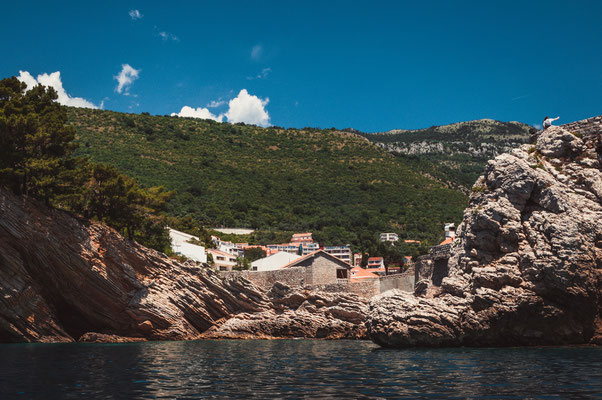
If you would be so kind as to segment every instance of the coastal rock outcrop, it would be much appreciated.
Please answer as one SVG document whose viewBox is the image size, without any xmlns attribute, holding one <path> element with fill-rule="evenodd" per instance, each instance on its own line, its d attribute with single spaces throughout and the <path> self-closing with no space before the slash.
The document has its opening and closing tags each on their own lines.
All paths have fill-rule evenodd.
<svg viewBox="0 0 602 400">
<path fill-rule="evenodd" d="M 602 342 L 602 116 L 570 125 L 550 128 L 540 134 L 535 145 L 526 145 L 489 161 L 484 173 L 474 185 L 470 200 L 452 247 L 448 264 L 449 272 L 439 285 L 424 285 L 414 294 L 393 291 L 385 293 L 372 299 L 366 322 L 369 335 L 374 342 L 387 347 L 426 346 L 459 346 L 544 345 Z"/>
<path fill-rule="evenodd" d="M 0 342 L 68 342 L 78 340 L 89 342 L 122 342 L 144 340 L 185 340 L 201 338 L 203 333 L 213 327 L 211 337 L 237 337 L 236 332 L 245 337 L 360 337 L 365 334 L 364 313 L 368 305 L 356 296 L 321 294 L 317 292 L 291 292 L 288 288 L 276 287 L 268 294 L 242 278 L 222 278 L 216 273 L 192 263 L 180 263 L 162 254 L 125 239 L 114 230 L 103 225 L 79 219 L 65 212 L 48 208 L 38 202 L 22 197 L 17 197 L 0 188 Z M 246 330 L 231 328 L 237 324 L 231 321 L 263 321 Z M 222 329 L 223 336 L 216 327 L 227 326 Z"/>
</svg>

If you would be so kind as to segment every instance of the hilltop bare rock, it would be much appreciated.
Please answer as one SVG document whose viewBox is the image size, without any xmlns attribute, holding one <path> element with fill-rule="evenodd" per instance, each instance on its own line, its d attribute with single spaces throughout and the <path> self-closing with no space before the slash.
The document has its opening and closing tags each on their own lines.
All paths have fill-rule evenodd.
<svg viewBox="0 0 602 400">
<path fill-rule="evenodd" d="M 102 225 L 79 220 L 65 212 L 49 209 L 34 201 L 12 195 L 0 188 L 0 342 L 68 342 L 72 341 L 121 342 L 143 340 L 184 340 L 200 338 L 202 333 L 217 325 L 227 324 L 229 319 L 265 319 L 265 324 L 245 333 L 245 337 L 301 336 L 312 337 L 351 337 L 355 331 L 364 332 L 362 311 L 368 306 L 356 298 L 307 292 L 278 296 L 276 292 L 267 294 L 243 278 L 222 278 L 217 274 L 193 264 L 183 264 L 123 238 L 115 231 Z M 272 318 L 277 318 L 278 329 L 270 325 Z M 227 337 L 235 337 L 231 328 Z"/>
<path fill-rule="evenodd" d="M 475 184 L 449 258 L 449 274 L 440 284 L 421 291 L 422 297 L 396 291 L 373 297 L 366 323 L 371 340 L 388 347 L 480 345 L 484 346 L 589 343 L 602 343 L 602 161 L 601 117 L 577 125 L 588 128 L 575 130 L 575 126 L 550 128 L 539 135 L 536 145 L 524 145 L 489 162 L 484 173 Z"/>
</svg>

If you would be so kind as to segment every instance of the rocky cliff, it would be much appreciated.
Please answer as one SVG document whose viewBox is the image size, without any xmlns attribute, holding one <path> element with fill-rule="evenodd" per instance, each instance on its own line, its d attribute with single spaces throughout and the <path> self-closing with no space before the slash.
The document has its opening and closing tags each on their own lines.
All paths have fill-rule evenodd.
<svg viewBox="0 0 602 400">
<path fill-rule="evenodd" d="M 366 323 L 369 334 L 374 342 L 386 347 L 427 346 L 459 346 L 544 345 L 602 342 L 602 116 L 561 127 L 552 127 L 539 134 L 534 145 L 526 145 L 489 161 L 482 176 L 475 183 L 448 261 L 449 272 L 439 286 L 421 287 L 420 295 L 392 291 L 372 299 Z"/>
<path fill-rule="evenodd" d="M 112 342 L 142 340 L 184 340 L 208 337 L 284 337 L 358 338 L 365 337 L 364 318 L 368 303 L 353 295 L 337 295 L 298 291 L 279 285 L 266 293 L 242 278 L 223 279 L 213 272 L 195 265 L 178 263 L 162 254 L 126 240 L 113 230 L 102 225 L 78 219 L 64 212 L 47 208 L 32 200 L 13 196 L 0 188 L 0 342 L 67 342 L 76 340 Z"/>
</svg>

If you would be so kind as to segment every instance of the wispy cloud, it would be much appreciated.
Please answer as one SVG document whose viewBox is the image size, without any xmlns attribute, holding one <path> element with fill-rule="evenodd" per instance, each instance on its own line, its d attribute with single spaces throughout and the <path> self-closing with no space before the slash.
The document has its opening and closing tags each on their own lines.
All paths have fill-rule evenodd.
<svg viewBox="0 0 602 400">
<path fill-rule="evenodd" d="M 247 77 L 247 80 L 262 79 L 266 79 L 272 70 L 270 67 L 268 67 L 262 69 L 261 73 L 253 77 Z"/>
<path fill-rule="evenodd" d="M 135 80 L 139 78 L 140 69 L 136 70 L 128 64 L 122 64 L 122 68 L 118 75 L 113 77 L 118 81 L 118 85 L 114 88 L 116 92 L 128 96 L 130 95 L 129 90 Z"/>
<path fill-rule="evenodd" d="M 71 97 L 66 91 L 63 86 L 60 70 L 49 74 L 45 73 L 38 75 L 36 79 L 27 71 L 19 71 L 18 79 L 27 85 L 27 90 L 31 89 L 38 84 L 45 86 L 54 88 L 58 96 L 57 101 L 59 104 L 76 107 L 97 109 L 99 107 L 81 97 Z"/>
<path fill-rule="evenodd" d="M 518 96 L 511 99 L 511 101 L 516 101 L 521 99 L 526 98 L 531 96 L 531 94 L 526 94 L 524 95 Z"/>
<path fill-rule="evenodd" d="M 256 45 L 252 47 L 250 55 L 253 60 L 258 61 L 260 60 L 263 54 L 264 50 L 263 51 L 263 46 L 259 44 Z"/>
<path fill-rule="evenodd" d="M 208 108 L 216 108 L 222 106 L 226 104 L 226 102 L 227 101 L 219 99 L 221 100 L 214 100 L 212 101 L 208 104 L 207 105 Z"/>
<path fill-rule="evenodd" d="M 143 16 L 140 12 L 140 11 L 136 9 L 133 9 L 128 12 L 128 13 L 132 20 L 138 20 L 143 18 Z"/>
<path fill-rule="evenodd" d="M 538 124 L 536 123 L 532 125 L 534 126 L 532 127 L 534 127 L 539 130 L 543 129 L 542 128 L 542 124 Z"/>
<path fill-rule="evenodd" d="M 178 42 L 180 39 L 175 35 L 171 33 L 163 31 L 158 31 L 157 35 L 164 41 L 173 41 Z"/>
</svg>

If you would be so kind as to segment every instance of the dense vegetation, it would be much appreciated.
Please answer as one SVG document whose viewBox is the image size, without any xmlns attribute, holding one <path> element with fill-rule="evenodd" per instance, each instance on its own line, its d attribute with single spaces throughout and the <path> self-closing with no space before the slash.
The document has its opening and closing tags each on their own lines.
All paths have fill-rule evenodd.
<svg viewBox="0 0 602 400">
<path fill-rule="evenodd" d="M 450 189 L 413 169 L 412 165 L 389 154 L 358 135 L 334 130 L 268 128 L 177 117 L 126 114 L 108 111 L 69 108 L 69 121 L 77 130 L 78 154 L 88 156 L 95 161 L 109 164 L 136 178 L 145 186 L 161 185 L 177 193 L 168 206 L 169 215 L 180 218 L 189 217 L 199 225 L 251 227 L 260 231 L 241 239 L 250 243 L 287 241 L 293 231 L 313 231 L 315 239 L 324 244 L 353 244 L 358 249 L 375 248 L 379 232 L 389 231 L 398 232 L 402 238 L 423 240 L 423 250 L 440 239 L 444 222 L 460 220 L 467 198 L 462 193 Z M 419 252 L 410 248 L 406 254 Z"/>
<path fill-rule="evenodd" d="M 170 244 L 160 213 L 173 193 L 165 192 L 162 187 L 141 188 L 136 181 L 122 174 L 113 166 L 91 163 L 85 158 L 75 158 L 73 153 L 77 146 L 74 141 L 75 129 L 67 124 L 66 110 L 56 102 L 57 95 L 54 89 L 39 85 L 26 92 L 26 85 L 14 78 L 0 80 L 0 185 L 20 195 L 27 195 L 43 201 L 48 205 L 75 212 L 89 218 L 104 222 L 122 232 L 130 238 L 162 251 L 169 250 Z"/>
<path fill-rule="evenodd" d="M 486 119 L 441 126 L 433 126 L 427 129 L 413 130 L 396 130 L 380 133 L 358 133 L 401 158 L 406 163 L 454 187 L 467 192 L 482 172 L 485 164 L 490 159 L 512 148 L 528 142 L 530 133 L 534 128 L 518 122 L 503 122 Z"/>
</svg>

